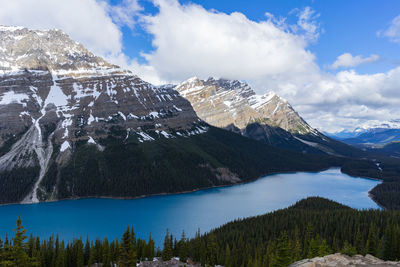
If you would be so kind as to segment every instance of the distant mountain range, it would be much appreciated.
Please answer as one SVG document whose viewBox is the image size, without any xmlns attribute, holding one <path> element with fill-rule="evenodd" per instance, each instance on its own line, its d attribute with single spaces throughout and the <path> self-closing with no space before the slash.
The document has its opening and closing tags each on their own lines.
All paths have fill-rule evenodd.
<svg viewBox="0 0 400 267">
<path fill-rule="evenodd" d="M 338 133 L 332 134 L 327 134 L 330 136 L 345 143 L 361 149 L 365 151 L 396 157 L 400 157 L 400 148 L 399 144 L 400 140 L 400 123 L 397 121 L 392 121 L 392 122 L 380 124 L 381 125 L 373 125 L 370 127 L 377 127 L 375 128 L 360 127 L 352 131 L 343 131 Z"/>
<path fill-rule="evenodd" d="M 391 142 L 399 140 L 400 136 L 400 120 L 391 120 L 393 121 L 379 122 L 372 122 L 366 123 L 357 127 L 353 130 L 344 130 L 339 132 L 331 133 L 324 133 L 331 137 L 345 142 L 351 144 L 361 144 L 365 143 L 374 144 L 382 144 Z"/>
<path fill-rule="evenodd" d="M 383 158 L 371 157 L 369 153 L 330 138 L 309 126 L 287 102 L 272 92 L 261 96 L 254 93 L 250 86 L 243 82 L 211 78 L 206 81 L 194 78 L 179 85 L 155 86 L 93 54 L 60 30 L 34 30 L 18 27 L 0 26 L 0 203 L 31 203 L 81 197 L 109 197 L 130 198 L 148 195 L 190 191 L 202 188 L 246 182 L 270 173 L 290 171 L 317 171 L 334 166 L 341 167 L 346 173 L 384 179 L 395 177 L 397 162 L 383 162 Z M 377 189 L 374 196 L 379 203 L 394 207 L 393 198 L 382 198 L 392 187 Z"/>
</svg>

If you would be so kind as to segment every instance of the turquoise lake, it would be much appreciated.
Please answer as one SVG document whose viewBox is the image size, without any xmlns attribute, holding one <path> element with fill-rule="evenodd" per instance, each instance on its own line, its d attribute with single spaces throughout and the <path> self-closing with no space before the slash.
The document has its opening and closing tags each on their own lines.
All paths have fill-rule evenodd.
<svg viewBox="0 0 400 267">
<path fill-rule="evenodd" d="M 60 238 L 67 240 L 82 237 L 86 239 L 87 234 L 92 239 L 106 237 L 111 238 L 120 238 L 127 225 L 134 226 L 137 236 L 147 238 L 150 231 L 157 244 L 161 246 L 167 228 L 179 238 L 183 229 L 189 237 L 193 236 L 199 227 L 203 233 L 235 219 L 258 215 L 289 206 L 301 199 L 310 196 L 319 196 L 331 199 L 357 209 L 380 208 L 368 197 L 368 191 L 381 182 L 373 180 L 351 177 L 341 173 L 339 169 L 330 169 L 319 173 L 293 173 L 269 175 L 252 182 L 239 185 L 202 190 L 190 193 L 158 196 L 127 200 L 105 199 L 92 199 L 72 200 L 26 205 L 12 205 L 0 206 L 0 236 L 4 237 L 5 233 L 12 234 L 18 214 L 22 216 L 23 225 L 28 229 L 28 234 L 32 233 L 43 238 L 55 233 L 59 233 Z"/>
</svg>

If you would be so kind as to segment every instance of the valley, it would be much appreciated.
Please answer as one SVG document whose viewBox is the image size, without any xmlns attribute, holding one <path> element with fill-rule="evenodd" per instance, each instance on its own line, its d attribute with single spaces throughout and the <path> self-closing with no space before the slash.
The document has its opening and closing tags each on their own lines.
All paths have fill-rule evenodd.
<svg viewBox="0 0 400 267">
<path fill-rule="evenodd" d="M 379 208 L 368 195 L 369 191 L 380 182 L 359 178 L 353 178 L 341 173 L 339 169 L 330 169 L 322 172 L 310 173 L 301 172 L 269 175 L 245 184 L 201 190 L 184 194 L 175 194 L 155 196 L 128 200 L 108 199 L 95 199 L 67 200 L 29 205 L 10 205 L 0 206 L 0 228 L 8 231 L 0 233 L 0 238 L 4 238 L 5 233 L 12 234 L 10 227 L 19 215 L 23 218 L 25 226 L 35 235 L 46 238 L 58 232 L 60 238 L 70 242 L 75 238 L 88 236 L 92 239 L 106 237 L 110 239 L 119 237 L 127 225 L 135 226 L 136 236 L 147 239 L 150 233 L 157 246 L 161 246 L 167 227 L 174 236 L 179 237 L 183 229 L 189 239 L 200 229 L 202 234 L 233 220 L 262 214 L 290 206 L 298 200 L 311 196 L 319 196 L 331 199 L 357 209 Z"/>
<path fill-rule="evenodd" d="M 194 77 L 175 84 L 154 85 L 144 80 L 133 71 L 124 69 L 95 54 L 61 30 L 28 29 L 24 27 L 0 26 L 0 230 L 0 266 L 12 266 L 18 260 L 27 260 L 21 266 L 97 267 L 101 265 L 124 267 L 136 266 L 139 261 L 163 260 L 183 264 L 173 257 L 190 258 L 196 264 L 231 267 L 242 266 L 285 266 L 299 260 L 340 252 L 347 255 L 368 253 L 389 260 L 397 260 L 400 247 L 396 238 L 400 236 L 399 224 L 400 194 L 400 167 L 398 129 L 374 128 L 328 135 L 308 124 L 289 102 L 267 87 L 261 95 L 245 81 L 212 77 L 205 79 Z M 15 236 L 10 227 L 20 215 L 32 235 L 28 240 L 18 218 Z"/>
<path fill-rule="evenodd" d="M 93 54 L 60 30 L 37 31 L 24 28 L 2 27 L 0 32 L 2 49 L 0 56 L 5 67 L 0 77 L 1 114 L 0 129 L 0 203 L 35 203 L 43 201 L 97 197 L 131 198 L 146 195 L 183 192 L 198 189 L 247 182 L 271 173 L 301 171 L 319 171 L 332 167 L 340 167 L 347 173 L 384 180 L 391 175 L 392 165 L 379 161 L 384 167 L 382 172 L 371 160 L 365 159 L 364 152 L 328 138 L 308 125 L 287 102 L 272 92 L 262 96 L 257 96 L 247 84 L 236 81 L 210 79 L 206 81 L 191 79 L 178 86 L 153 86 L 130 72 L 122 69 Z M 205 107 L 218 117 L 217 121 L 209 120 L 194 101 L 200 93 L 200 97 L 206 95 L 219 101 L 222 109 Z M 379 205 L 390 207 L 398 205 L 394 200 L 379 199 Z M 266 139 L 261 140 L 252 128 L 257 125 Z M 224 111 L 226 105 L 231 106 L 231 114 Z M 246 127 L 238 132 L 236 128 L 226 131 L 230 127 Z M 28 43 L 36 44 L 30 50 Z"/>
</svg>

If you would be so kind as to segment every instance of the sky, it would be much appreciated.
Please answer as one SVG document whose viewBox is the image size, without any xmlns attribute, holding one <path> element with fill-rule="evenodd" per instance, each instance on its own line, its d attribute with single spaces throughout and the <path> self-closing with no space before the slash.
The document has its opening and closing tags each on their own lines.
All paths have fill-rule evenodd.
<svg viewBox="0 0 400 267">
<path fill-rule="evenodd" d="M 193 76 L 205 79 L 211 76 L 246 81 L 261 95 L 272 90 L 288 101 L 310 125 L 326 132 L 336 132 L 400 119 L 400 1 L 396 0 L 268 0 L 108 0 L 0 0 L 0 24 L 28 27 L 32 29 L 59 28 L 92 51 L 112 62 L 130 70 L 145 80 L 154 84 L 179 83 Z"/>
</svg>

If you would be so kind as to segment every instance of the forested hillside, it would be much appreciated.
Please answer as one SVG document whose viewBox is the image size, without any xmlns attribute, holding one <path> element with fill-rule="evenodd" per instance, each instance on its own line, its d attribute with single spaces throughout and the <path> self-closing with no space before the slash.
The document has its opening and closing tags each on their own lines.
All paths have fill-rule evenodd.
<svg viewBox="0 0 400 267">
<path fill-rule="evenodd" d="M 240 220 L 229 223 L 204 235 L 197 233 L 195 238 L 188 240 L 183 232 L 181 237 L 175 238 L 167 232 L 162 251 L 156 248 L 151 236 L 147 241 L 136 237 L 133 228 L 128 227 L 120 240 L 97 240 L 93 241 L 78 239 L 70 243 L 62 241 L 55 237 L 42 241 L 37 236 L 28 238 L 19 218 L 17 225 L 15 237 L 0 242 L 0 266 L 82 267 L 96 263 L 102 263 L 105 267 L 115 263 L 119 266 L 136 266 L 136 262 L 159 256 L 164 260 L 168 260 L 175 255 L 183 261 L 189 259 L 204 265 L 212 265 L 219 264 L 227 267 L 254 266 L 285 266 L 300 259 L 326 255 L 336 252 L 341 252 L 349 255 L 360 254 L 370 254 L 386 260 L 400 260 L 400 211 L 370 210 L 355 210 L 324 198 L 313 197 L 300 201 L 291 207 L 263 215 Z"/>
</svg>

